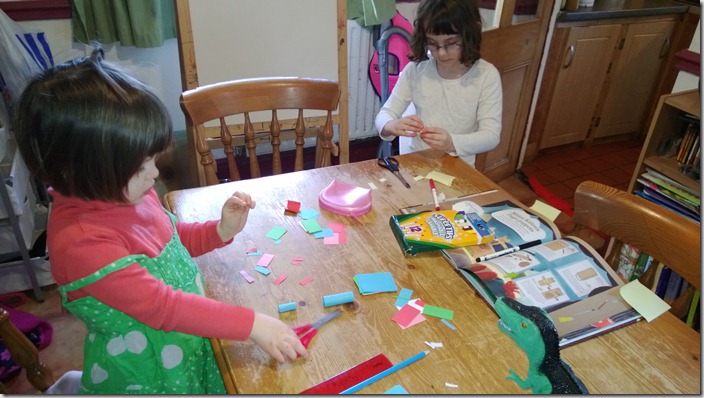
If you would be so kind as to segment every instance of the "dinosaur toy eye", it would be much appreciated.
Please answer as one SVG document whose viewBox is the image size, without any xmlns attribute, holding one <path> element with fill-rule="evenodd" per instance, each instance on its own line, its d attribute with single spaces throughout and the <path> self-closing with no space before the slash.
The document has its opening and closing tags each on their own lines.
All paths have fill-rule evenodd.
<svg viewBox="0 0 704 398">
<path fill-rule="evenodd" d="M 521 322 L 521 324 L 520 324 L 522 328 L 526 329 L 527 327 L 526 323 L 525 322 Z"/>
</svg>

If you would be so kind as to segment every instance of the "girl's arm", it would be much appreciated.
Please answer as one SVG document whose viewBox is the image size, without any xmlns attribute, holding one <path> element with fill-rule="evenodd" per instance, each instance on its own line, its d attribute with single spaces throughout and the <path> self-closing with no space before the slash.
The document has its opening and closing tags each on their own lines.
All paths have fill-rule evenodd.
<svg viewBox="0 0 704 398">
<path fill-rule="evenodd" d="M 185 223 L 181 222 L 177 223 L 177 232 L 182 243 L 189 252 L 192 257 L 197 257 L 218 248 L 225 246 L 233 241 L 233 238 L 224 243 L 220 237 L 217 228 L 219 221 L 214 220 L 203 223 Z"/>
<path fill-rule="evenodd" d="M 399 119 L 412 101 L 412 82 L 415 78 L 415 63 L 408 63 L 400 74 L 398 79 L 390 95 L 385 103 L 380 110 L 375 119 L 375 126 L 382 139 L 388 141 L 393 140 L 396 136 L 384 132 L 384 127 L 389 122 Z"/>
<path fill-rule="evenodd" d="M 69 301 L 89 295 L 155 329 L 188 333 L 208 337 L 217 337 L 238 340 L 246 340 L 250 335 L 254 319 L 254 313 L 251 309 L 227 304 L 201 296 L 174 289 L 149 273 L 146 268 L 135 263 L 120 270 L 110 273 L 97 281 L 69 294 Z M 121 258 L 131 255 L 126 248 L 98 237 L 89 241 L 78 241 L 62 258 L 71 259 L 71 264 L 56 263 L 56 280 L 61 285 L 82 278 Z"/>
</svg>

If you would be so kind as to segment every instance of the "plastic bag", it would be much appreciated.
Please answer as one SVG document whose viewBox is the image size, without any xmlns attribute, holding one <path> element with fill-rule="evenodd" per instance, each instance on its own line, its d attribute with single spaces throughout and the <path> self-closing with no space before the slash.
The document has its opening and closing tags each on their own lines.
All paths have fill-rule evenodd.
<svg viewBox="0 0 704 398">
<path fill-rule="evenodd" d="M 9 126 L 12 109 L 30 78 L 37 73 L 53 65 L 53 58 L 49 46 L 46 41 L 44 32 L 29 33 L 24 31 L 21 26 L 0 9 L 0 54 L 4 54 L 0 59 L 0 90 L 3 99 L 0 103 L 0 121 L 3 126 Z"/>
</svg>

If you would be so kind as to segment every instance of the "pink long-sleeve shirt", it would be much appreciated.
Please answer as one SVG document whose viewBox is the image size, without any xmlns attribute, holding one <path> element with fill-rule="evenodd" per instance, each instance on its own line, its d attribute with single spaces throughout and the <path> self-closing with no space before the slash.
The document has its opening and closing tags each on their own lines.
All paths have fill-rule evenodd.
<svg viewBox="0 0 704 398">
<path fill-rule="evenodd" d="M 142 202 L 136 205 L 120 205 L 97 201 L 87 201 L 72 197 L 66 197 L 50 189 L 50 193 L 54 199 L 47 230 L 47 242 L 52 275 L 60 286 L 82 278 L 123 257 L 134 254 L 143 254 L 153 258 L 159 256 L 173 235 L 173 227 L 170 219 L 160 204 L 156 191 L 152 189 Z M 231 305 L 191 293 L 176 290 L 153 276 L 144 268 L 135 263 L 125 268 L 109 274 L 98 281 L 68 294 L 68 300 L 91 296 L 155 329 L 180 332 L 212 338 L 223 338 L 235 340 L 246 340 L 250 335 L 254 319 L 253 309 Z M 224 245 L 217 232 L 217 220 L 203 223 L 177 223 L 177 232 L 183 244 L 194 258 Z"/>
</svg>

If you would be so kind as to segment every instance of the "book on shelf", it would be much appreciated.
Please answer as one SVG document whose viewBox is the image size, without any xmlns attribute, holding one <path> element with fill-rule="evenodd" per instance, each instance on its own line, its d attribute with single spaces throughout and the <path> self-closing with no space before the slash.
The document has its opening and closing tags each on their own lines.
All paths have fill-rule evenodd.
<svg viewBox="0 0 704 398">
<path fill-rule="evenodd" d="M 644 252 L 640 252 L 636 261 L 636 264 L 634 268 L 632 273 L 628 279 L 628 281 L 633 281 L 638 279 L 642 276 L 649 266 L 653 258 Z"/>
<path fill-rule="evenodd" d="M 557 328 L 561 348 L 640 320 L 641 316 L 620 297 L 619 289 L 626 284 L 598 253 L 585 242 L 577 237 L 563 237 L 555 224 L 510 197 L 502 191 L 494 190 L 442 201 L 440 209 L 470 210 L 478 214 L 485 222 L 495 237 L 491 242 L 458 248 L 440 250 L 443 255 L 465 281 L 475 288 L 478 293 L 492 308 L 498 297 L 505 296 L 515 299 L 525 304 L 544 308 Z M 433 204 L 422 204 L 401 209 L 402 214 L 417 214 L 435 209 Z"/>
<path fill-rule="evenodd" d="M 617 273 L 621 276 L 623 280 L 630 280 L 640 254 L 640 250 L 626 243 L 623 243 L 619 252 L 619 255 L 617 269 Z"/>
<path fill-rule="evenodd" d="M 634 191 L 636 195 L 676 212 L 690 219 L 695 222 L 700 223 L 701 217 L 701 203 L 700 194 L 656 171 L 650 168 L 646 168 L 646 172 L 641 174 L 637 179 L 642 188 Z"/>
</svg>

